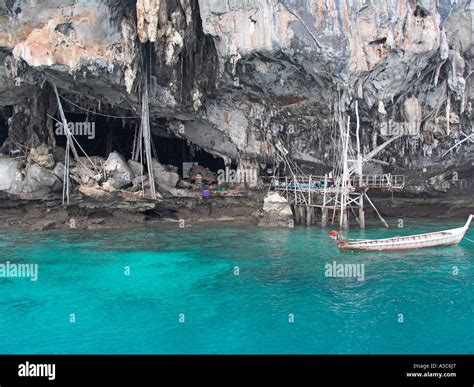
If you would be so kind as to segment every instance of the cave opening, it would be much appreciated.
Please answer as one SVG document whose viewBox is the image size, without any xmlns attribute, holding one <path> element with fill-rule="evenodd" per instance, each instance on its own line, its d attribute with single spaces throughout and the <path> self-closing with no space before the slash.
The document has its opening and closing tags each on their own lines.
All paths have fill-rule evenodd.
<svg viewBox="0 0 474 387">
<path fill-rule="evenodd" d="M 127 160 L 131 158 L 135 128 L 140 123 L 135 120 L 129 120 L 115 119 L 102 116 L 98 116 L 90 117 L 86 114 L 69 112 L 64 112 L 72 133 L 79 144 L 89 156 L 96 156 L 107 157 L 110 152 L 116 151 L 124 156 Z M 54 124 L 54 129 L 56 145 L 65 148 L 66 144 L 66 136 L 61 124 L 57 120 Z M 79 155 L 84 154 L 78 149 Z M 56 117 L 59 121 L 60 117 Z"/>
<path fill-rule="evenodd" d="M 196 145 L 188 142 L 187 140 L 176 137 L 155 137 L 155 146 L 158 156 L 159 163 L 173 165 L 178 167 L 178 174 L 183 177 L 183 163 L 196 163 L 216 173 L 221 169 L 225 169 L 225 165 L 224 161 L 221 157 L 215 156 Z"/>
<path fill-rule="evenodd" d="M 85 114 L 74 112 L 64 112 L 70 129 L 80 146 L 89 156 L 99 156 L 107 158 L 110 152 L 117 151 L 127 160 L 131 159 L 132 155 L 135 129 L 139 128 L 140 120 L 130 119 L 126 120 L 97 116 L 89 117 Z M 152 123 L 152 146 L 154 157 L 162 164 L 172 165 L 178 168 L 178 174 L 183 178 L 183 163 L 196 163 L 216 173 L 221 169 L 225 169 L 225 163 L 221 157 L 215 156 L 187 140 L 173 136 L 165 135 L 166 122 L 159 120 Z M 67 140 L 58 116 L 54 125 L 54 130 L 56 145 L 65 148 Z M 0 117 L 0 140 L 3 133 L 1 117 Z M 83 155 L 82 151 L 77 146 L 78 154 Z"/>
<path fill-rule="evenodd" d="M 429 12 L 425 9 L 417 5 L 414 12 L 413 13 L 415 17 L 422 18 L 426 18 L 429 14 Z"/>
<path fill-rule="evenodd" d="M 11 110 L 11 107 L 6 107 L 1 109 L 0 110 L 0 146 L 2 146 L 5 141 L 8 137 L 8 131 L 9 133 L 8 126 L 8 118 L 11 114 L 11 111 L 9 114 L 7 110 Z"/>
<path fill-rule="evenodd" d="M 387 40 L 387 37 L 381 37 L 383 38 L 379 38 L 369 42 L 369 45 L 374 45 L 385 44 Z"/>
</svg>

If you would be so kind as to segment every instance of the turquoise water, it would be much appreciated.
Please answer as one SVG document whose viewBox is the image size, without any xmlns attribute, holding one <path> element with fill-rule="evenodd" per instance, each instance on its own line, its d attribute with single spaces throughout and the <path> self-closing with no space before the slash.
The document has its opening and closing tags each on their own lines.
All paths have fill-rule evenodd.
<svg viewBox="0 0 474 387">
<path fill-rule="evenodd" d="M 300 227 L 293 230 L 261 229 L 238 223 L 222 223 L 214 226 L 199 224 L 181 230 L 176 226 L 135 230 L 17 232 L 9 230 L 0 231 L 1 262 L 8 260 L 13 263 L 38 263 L 39 279 L 35 282 L 25 278 L 0 278 L 0 353 L 86 354 L 151 353 L 156 354 L 259 353 L 320 353 L 343 354 L 420 353 L 474 353 L 474 243 L 464 240 L 459 246 L 397 253 L 340 253 L 333 242 L 328 241 L 328 230 Z M 437 221 L 405 220 L 405 228 L 350 230 L 349 237 L 383 237 L 431 231 L 463 225 L 465 219 Z M 365 264 L 365 277 L 363 281 L 352 278 L 327 278 L 324 264 L 333 262 Z M 474 227 L 465 235 L 474 240 Z M 130 275 L 125 275 L 126 266 L 130 267 Z"/>
</svg>

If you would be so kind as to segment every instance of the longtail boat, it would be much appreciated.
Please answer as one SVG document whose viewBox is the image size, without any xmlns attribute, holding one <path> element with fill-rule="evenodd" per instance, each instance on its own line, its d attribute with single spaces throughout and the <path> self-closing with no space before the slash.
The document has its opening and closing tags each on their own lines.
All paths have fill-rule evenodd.
<svg viewBox="0 0 474 387">
<path fill-rule="evenodd" d="M 396 251 L 445 246 L 456 245 L 461 241 L 470 225 L 473 215 L 471 214 L 463 227 L 456 228 L 443 231 L 414 235 L 372 240 L 368 239 L 347 239 L 339 237 L 337 243 L 340 251 Z"/>
</svg>

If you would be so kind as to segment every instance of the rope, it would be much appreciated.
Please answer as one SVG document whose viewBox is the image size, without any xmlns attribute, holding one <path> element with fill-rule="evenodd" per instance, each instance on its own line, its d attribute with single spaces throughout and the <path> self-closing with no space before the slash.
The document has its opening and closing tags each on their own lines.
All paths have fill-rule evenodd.
<svg viewBox="0 0 474 387">
<path fill-rule="evenodd" d="M 474 243 L 474 241 L 466 237 L 463 238 L 469 241 L 469 242 Z"/>
</svg>

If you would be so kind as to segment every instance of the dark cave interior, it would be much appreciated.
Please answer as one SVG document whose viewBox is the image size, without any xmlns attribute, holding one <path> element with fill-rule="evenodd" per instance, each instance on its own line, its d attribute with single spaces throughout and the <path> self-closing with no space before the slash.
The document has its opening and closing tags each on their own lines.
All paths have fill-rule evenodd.
<svg viewBox="0 0 474 387">
<path fill-rule="evenodd" d="M 0 109 L 0 147 L 8 137 L 8 118 L 11 114 L 11 111 L 9 114 L 8 110 L 11 110 L 11 107 L 6 107 L 2 109 Z"/>
<path fill-rule="evenodd" d="M 65 112 L 66 118 L 70 124 L 74 124 L 73 134 L 80 145 L 89 156 L 97 156 L 106 157 L 111 151 L 116 151 L 122 155 L 128 160 L 132 155 L 133 141 L 135 129 L 139 124 L 139 120 L 126 120 L 110 118 L 98 115 L 88 119 L 87 114 Z M 214 172 L 225 168 L 224 160 L 220 157 L 216 157 L 188 141 L 177 137 L 152 135 L 153 145 L 159 163 L 177 166 L 181 177 L 183 173 L 182 162 L 196 162 Z M 63 133 L 60 125 L 55 121 L 54 129 L 57 146 L 66 147 L 66 137 Z M 0 115 L 0 139 L 3 138 L 2 123 Z M 166 126 L 165 121 L 159 126 Z M 160 132 L 166 133 L 162 129 Z M 79 148 L 78 152 L 82 155 Z"/>
</svg>

